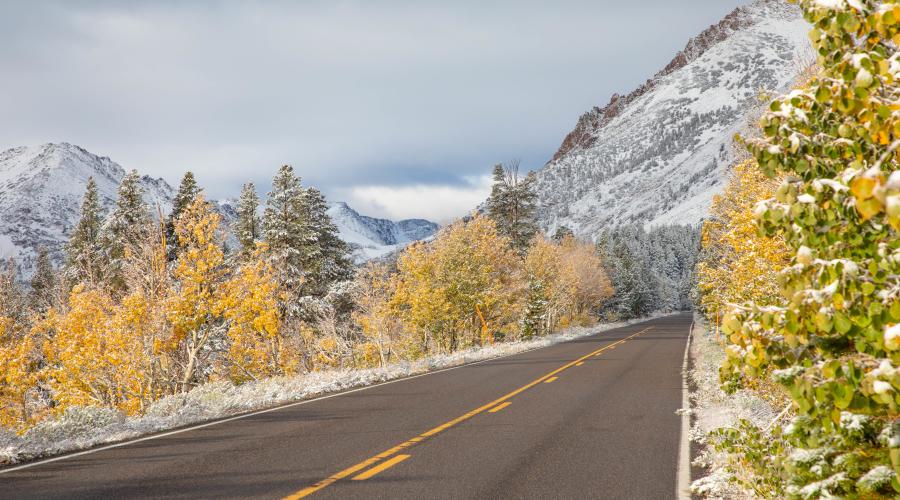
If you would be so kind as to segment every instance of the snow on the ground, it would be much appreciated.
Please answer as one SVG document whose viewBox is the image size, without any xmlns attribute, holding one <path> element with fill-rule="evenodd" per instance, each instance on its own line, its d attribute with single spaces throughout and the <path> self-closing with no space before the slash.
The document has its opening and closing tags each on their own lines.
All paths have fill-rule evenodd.
<svg viewBox="0 0 900 500">
<path fill-rule="evenodd" d="M 735 426 L 739 420 L 745 419 L 760 427 L 768 427 L 778 414 L 768 402 L 752 391 L 742 390 L 730 395 L 721 390 L 719 379 L 719 368 L 725 358 L 724 346 L 717 341 L 714 334 L 699 314 L 695 314 L 695 325 L 690 350 L 692 365 L 690 376 L 694 386 L 691 395 L 691 412 L 694 417 L 691 432 L 691 440 L 704 445 L 704 449 L 694 461 L 694 465 L 704 466 L 709 472 L 707 476 L 697 479 L 691 485 L 692 492 L 705 498 L 718 499 L 740 499 L 753 498 L 753 494 L 729 482 L 731 476 L 725 469 L 729 455 L 714 450 L 707 442 L 707 434 L 715 429 Z"/>
<path fill-rule="evenodd" d="M 469 349 L 446 355 L 438 355 L 409 362 L 400 362 L 379 368 L 313 372 L 292 377 L 277 377 L 235 386 L 228 382 L 216 382 L 203 385 L 185 394 L 169 396 L 154 402 L 144 415 L 128 417 L 113 409 L 94 407 L 73 407 L 57 418 L 43 421 L 21 436 L 0 428 L 0 466 L 130 439 L 160 431 L 312 398 L 326 394 L 379 383 L 549 346 L 646 320 L 639 320 L 571 328 L 563 332 L 531 340 L 505 343 Z"/>
</svg>

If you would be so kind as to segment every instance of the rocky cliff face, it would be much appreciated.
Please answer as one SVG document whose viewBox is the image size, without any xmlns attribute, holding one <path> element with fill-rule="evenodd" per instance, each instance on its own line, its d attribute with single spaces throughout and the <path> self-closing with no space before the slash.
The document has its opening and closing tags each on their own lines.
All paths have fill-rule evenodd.
<svg viewBox="0 0 900 500">
<path fill-rule="evenodd" d="M 632 93 L 612 96 L 607 106 L 594 108 L 583 114 L 551 160 L 538 173 L 541 223 L 550 231 L 563 224 L 585 236 L 595 236 L 603 227 L 629 223 L 660 224 L 698 222 L 705 215 L 712 197 L 722 186 L 736 154 L 731 140 L 761 105 L 761 91 L 778 92 L 790 86 L 812 53 L 806 34 L 811 27 L 803 20 L 798 9 L 779 0 L 758 0 L 738 9 L 688 42 L 668 65 Z"/>
<path fill-rule="evenodd" d="M 593 108 L 580 117 L 574 130 L 568 134 L 551 161 L 559 159 L 575 149 L 591 148 L 596 139 L 596 132 L 620 114 L 631 103 L 655 88 L 662 78 L 682 68 L 702 55 L 715 44 L 727 40 L 732 34 L 753 25 L 758 18 L 752 14 L 751 8 L 741 7 L 730 13 L 717 24 L 709 27 L 699 35 L 689 40 L 685 48 L 677 53 L 668 65 L 634 91 L 624 96 L 613 94 L 607 106 Z"/>
</svg>

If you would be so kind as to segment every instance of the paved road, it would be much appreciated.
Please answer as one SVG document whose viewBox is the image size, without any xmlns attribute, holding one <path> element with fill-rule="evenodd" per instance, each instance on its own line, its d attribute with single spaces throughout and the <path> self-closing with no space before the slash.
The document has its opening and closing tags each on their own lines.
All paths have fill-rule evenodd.
<svg viewBox="0 0 900 500">
<path fill-rule="evenodd" d="M 674 497 L 678 452 L 682 390 L 681 368 L 691 317 L 685 314 L 649 321 L 543 349 L 388 384 L 215 425 L 0 474 L 0 498 L 285 498 L 479 498 L 570 498 L 661 499 Z"/>
</svg>

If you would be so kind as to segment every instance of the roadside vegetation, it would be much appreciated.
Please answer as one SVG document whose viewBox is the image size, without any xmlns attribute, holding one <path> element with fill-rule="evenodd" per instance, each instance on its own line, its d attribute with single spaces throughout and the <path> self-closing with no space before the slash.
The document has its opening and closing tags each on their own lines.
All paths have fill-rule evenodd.
<svg viewBox="0 0 900 500">
<path fill-rule="evenodd" d="M 567 234 L 553 240 L 538 234 L 529 177 L 519 180 L 516 166 L 500 167 L 487 212 L 448 225 L 431 241 L 414 244 L 401 253 L 396 261 L 372 263 L 356 270 L 349 261 L 347 249 L 327 215 L 325 199 L 315 188 L 304 187 L 290 166 L 280 169 L 262 208 L 252 184 L 244 187 L 237 211 L 240 216 L 231 229 L 239 246 L 229 251 L 223 222 L 189 172 L 183 178 L 170 215 L 155 214 L 145 203 L 135 171 L 124 177 L 115 208 L 104 218 L 93 181 L 85 192 L 81 219 L 67 247 L 67 261 L 55 270 L 46 252 L 41 252 L 36 272 L 27 288 L 17 282 L 14 262 L 8 262 L 0 282 L 0 425 L 21 432 L 82 408 L 105 408 L 126 415 L 144 415 L 157 401 L 221 383 L 237 385 L 332 370 L 383 368 L 511 341 L 538 339 L 565 327 L 594 325 L 614 292 L 597 246 Z"/>
<path fill-rule="evenodd" d="M 774 101 L 761 120 L 762 137 L 747 142 L 754 159 L 737 167 L 727 191 L 715 201 L 711 220 L 703 226 L 703 259 L 698 268 L 699 306 L 725 345 L 725 357 L 719 374 L 727 391 L 753 390 L 784 410 L 766 427 L 746 420 L 710 435 L 716 449 L 729 456 L 729 477 L 755 496 L 770 498 L 896 498 L 900 493 L 900 369 L 900 236 L 900 176 L 897 153 L 900 142 L 900 90 L 896 81 L 900 74 L 900 6 L 892 1 L 854 0 L 803 0 L 798 3 L 813 26 L 811 35 L 821 71 L 800 88 Z"/>
</svg>

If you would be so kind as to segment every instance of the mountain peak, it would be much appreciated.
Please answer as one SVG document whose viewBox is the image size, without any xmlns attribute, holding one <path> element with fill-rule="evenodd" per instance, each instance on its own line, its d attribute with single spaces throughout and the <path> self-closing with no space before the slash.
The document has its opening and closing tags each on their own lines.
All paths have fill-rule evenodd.
<svg viewBox="0 0 900 500">
<path fill-rule="evenodd" d="M 551 160 L 537 173 L 541 223 L 550 231 L 564 224 L 580 235 L 592 237 L 607 226 L 634 223 L 649 225 L 699 222 L 705 214 L 712 197 L 723 186 L 728 168 L 737 156 L 732 147 L 732 136 L 745 128 L 759 104 L 759 90 L 780 91 L 791 85 L 801 70 L 799 56 L 811 52 L 807 34 L 809 28 L 797 7 L 774 0 L 758 0 L 731 12 L 720 21 L 689 40 L 665 67 L 628 95 L 614 94 L 606 106 L 593 108 L 583 114 Z"/>
<path fill-rule="evenodd" d="M 68 234 L 77 222 L 81 203 L 88 179 L 93 178 L 96 182 L 102 205 L 107 209 L 112 206 L 117 195 L 118 185 L 125 173 L 125 169 L 108 158 L 95 155 L 80 147 L 67 142 L 52 142 L 34 146 L 15 147 L 0 153 L 0 258 L 15 257 L 25 275 L 30 275 L 37 247 L 46 246 L 56 261 L 61 261 L 63 247 Z M 164 180 L 144 176 L 141 181 L 147 203 L 167 211 L 171 205 L 173 190 Z"/>
<path fill-rule="evenodd" d="M 701 56 L 718 43 L 727 40 L 732 34 L 764 20 L 769 16 L 775 17 L 796 18 L 798 11 L 778 0 L 757 0 L 746 6 L 739 6 L 717 23 L 712 25 L 696 36 L 689 39 L 684 48 L 676 54 L 667 65 L 635 90 L 625 95 L 614 93 L 604 107 L 595 107 L 583 114 L 579 119 L 574 130 L 565 137 L 560 147 L 550 161 L 554 161 L 577 149 L 583 149 L 591 147 L 597 141 L 596 132 L 620 114 L 632 102 L 656 88 L 663 78 L 684 67 Z"/>
<path fill-rule="evenodd" d="M 359 262 L 383 256 L 395 251 L 415 241 L 431 237 L 438 229 L 438 224 L 422 219 L 412 219 L 396 221 L 371 217 L 360 214 L 346 203 L 338 201 L 330 204 L 328 213 L 339 230 L 341 239 L 350 244 L 354 252 L 354 260 Z"/>
<path fill-rule="evenodd" d="M 331 202 L 330 204 L 333 209 L 338 210 L 343 212 L 347 212 L 355 214 L 359 214 L 345 202 L 341 201 Z"/>
</svg>

